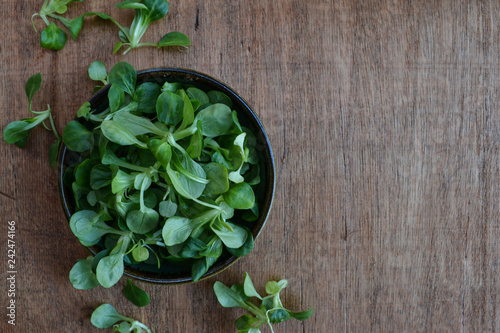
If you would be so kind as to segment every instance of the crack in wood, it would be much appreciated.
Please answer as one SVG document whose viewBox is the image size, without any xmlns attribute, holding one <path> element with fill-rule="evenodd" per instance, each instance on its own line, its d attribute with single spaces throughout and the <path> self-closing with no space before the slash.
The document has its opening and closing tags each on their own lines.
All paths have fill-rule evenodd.
<svg viewBox="0 0 500 333">
<path fill-rule="evenodd" d="M 10 199 L 12 200 L 16 200 L 15 197 L 12 196 L 1 191 L 0 190 L 0 195 Z"/>
</svg>

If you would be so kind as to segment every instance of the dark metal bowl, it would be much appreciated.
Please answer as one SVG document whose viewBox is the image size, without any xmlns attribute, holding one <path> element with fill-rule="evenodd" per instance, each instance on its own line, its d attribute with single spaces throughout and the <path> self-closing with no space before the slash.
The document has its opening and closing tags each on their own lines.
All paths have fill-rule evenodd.
<svg viewBox="0 0 500 333">
<path fill-rule="evenodd" d="M 259 205 L 260 215 L 256 221 L 249 225 L 255 239 L 259 235 L 265 224 L 271 208 L 275 189 L 275 170 L 272 149 L 267 135 L 263 125 L 250 106 L 233 90 L 223 83 L 205 74 L 188 69 L 174 68 L 154 68 L 137 72 L 137 83 L 152 82 L 162 85 L 165 81 L 174 82 L 179 82 L 192 85 L 204 91 L 217 90 L 222 92 L 229 96 L 233 103 L 233 109 L 237 111 L 240 123 L 251 130 L 257 138 L 257 145 L 260 155 L 262 179 L 260 189 L 255 193 Z M 190 269 L 181 269 L 175 266 L 165 265 L 161 271 L 144 270 L 139 267 L 126 266 L 124 275 L 147 282 L 159 284 L 179 284 L 192 282 Z M 63 181 L 65 171 L 67 167 L 70 152 L 63 143 L 59 151 L 58 166 L 58 182 L 59 194 L 65 216 L 68 223 L 74 210 L 74 201 L 71 190 L 66 187 Z M 219 259 L 200 280 L 216 275 L 240 259 L 227 253 L 222 255 Z M 95 94 L 89 101 L 92 108 L 107 104 L 108 85 Z M 100 248 L 94 246 L 88 248 L 94 255 L 98 253 Z"/>
</svg>

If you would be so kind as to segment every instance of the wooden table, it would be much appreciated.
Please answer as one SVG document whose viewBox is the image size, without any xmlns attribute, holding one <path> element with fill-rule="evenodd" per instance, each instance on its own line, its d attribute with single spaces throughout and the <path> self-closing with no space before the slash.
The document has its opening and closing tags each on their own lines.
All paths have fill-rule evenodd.
<svg viewBox="0 0 500 333">
<path fill-rule="evenodd" d="M 23 86 L 29 76 L 41 71 L 44 81 L 32 104 L 36 111 L 51 105 L 59 131 L 73 118 L 79 106 L 92 95 L 93 83 L 87 76 L 88 65 L 98 59 L 109 67 L 122 60 L 141 68 L 164 66 L 187 67 L 212 75 L 229 84 L 253 106 L 266 127 L 274 150 L 277 178 L 274 208 L 253 252 L 219 276 L 191 285 L 168 287 L 137 283 L 151 294 L 152 303 L 144 308 L 136 308 L 122 297 L 123 281 L 111 289 L 74 290 L 67 275 L 76 260 L 87 255 L 66 224 L 59 202 L 55 172 L 49 168 L 46 156 L 53 137 L 41 129 L 34 130 L 25 150 L 0 143 L 0 233 L 1 245 L 0 324 L 1 332 L 98 332 L 89 322 L 90 313 L 98 305 L 108 301 L 123 313 L 149 324 L 154 332 L 235 332 L 233 321 L 243 312 L 220 307 L 211 288 L 216 280 L 229 284 L 242 281 L 244 272 L 249 272 L 260 291 L 267 279 L 289 279 L 289 285 L 283 293 L 284 306 L 296 310 L 316 307 L 312 318 L 304 322 L 292 320 L 275 326 L 275 332 L 480 332 L 500 330 L 500 230 L 499 225 L 500 101 L 500 1 L 389 1 L 339 0 L 171 1 L 168 17 L 151 25 L 143 41 L 157 41 L 167 31 L 182 31 L 192 38 L 192 47 L 186 52 L 148 48 L 112 55 L 112 46 L 118 41 L 117 30 L 110 22 L 88 17 L 79 38 L 57 52 L 42 49 L 30 22 L 31 15 L 39 10 L 43 1 L 6 0 L 2 3 L 0 57 L 1 126 L 29 115 Z M 8 221 L 15 221 L 16 263 L 15 285 L 16 327 L 7 324 L 8 288 L 7 245 Z M 101 0 L 71 4 L 66 17 L 74 17 L 86 11 L 109 12 L 125 25 L 133 15 Z M 35 17 L 36 26 L 41 29 L 44 23 Z"/>
</svg>

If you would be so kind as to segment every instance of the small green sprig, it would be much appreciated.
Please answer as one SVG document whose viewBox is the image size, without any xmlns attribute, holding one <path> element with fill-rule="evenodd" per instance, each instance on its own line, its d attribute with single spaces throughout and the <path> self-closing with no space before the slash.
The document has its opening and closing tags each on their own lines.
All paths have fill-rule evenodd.
<svg viewBox="0 0 500 333">
<path fill-rule="evenodd" d="M 270 281 L 266 283 L 265 289 L 268 295 L 263 297 L 257 292 L 249 275 L 245 273 L 244 284 L 235 284 L 230 288 L 218 281 L 214 284 L 214 291 L 219 302 L 224 307 L 240 307 L 251 313 L 240 316 L 234 323 L 239 333 L 260 333 L 260 327 L 265 324 L 269 326 L 272 332 L 274 333 L 272 325 L 293 318 L 302 321 L 309 319 L 313 312 L 313 308 L 305 311 L 297 312 L 293 312 L 284 308 L 280 299 L 279 292 L 288 285 L 288 280 Z M 261 303 L 258 306 L 249 300 L 253 297 L 259 299 Z"/>
<path fill-rule="evenodd" d="M 109 83 L 109 80 L 107 70 L 105 66 L 105 64 L 100 61 L 95 61 L 89 66 L 88 71 L 89 78 L 95 81 L 100 81 L 98 82 L 102 83 L 94 88 L 94 92 L 96 92 L 105 86 Z M 90 103 L 86 103 L 88 104 L 85 104 L 85 113 L 89 112 L 90 110 Z M 80 116 L 82 115 L 78 115 L 76 116 Z M 83 109 L 82 111 L 79 112 L 83 112 Z"/>
<path fill-rule="evenodd" d="M 37 31 L 34 22 L 34 18 L 38 16 L 42 19 L 47 26 L 42 32 L 40 38 L 41 46 L 48 49 L 57 50 L 61 50 L 65 45 L 67 41 L 67 34 L 53 21 L 59 21 L 64 25 L 70 34 L 70 37 L 74 40 L 77 38 L 82 28 L 84 20 L 84 15 L 78 17 L 74 19 L 68 19 L 59 15 L 66 13 L 68 4 L 75 2 L 83 2 L 83 0 L 45 0 L 39 12 L 32 15 L 31 19 L 34 30 Z M 49 19 L 53 20 L 52 23 Z"/>
<path fill-rule="evenodd" d="M 51 112 L 51 108 L 47 104 L 47 110 L 43 111 L 36 111 L 32 110 L 32 99 L 41 87 L 42 81 L 41 73 L 37 73 L 28 79 L 25 86 L 25 91 L 28 98 L 28 106 L 29 112 L 35 115 L 34 117 L 25 118 L 21 120 L 9 123 L 5 128 L 3 132 L 3 138 L 6 143 L 15 145 L 21 148 L 25 147 L 29 136 L 34 127 L 41 125 L 48 130 L 53 132 L 57 140 L 49 147 L 49 162 L 51 167 L 54 168 L 57 166 L 57 160 L 58 150 L 61 140 L 61 139 L 55 127 Z M 48 121 L 49 124 L 45 123 Z"/>
<path fill-rule="evenodd" d="M 126 47 L 124 54 L 135 48 L 147 46 L 152 46 L 158 48 L 172 46 L 186 47 L 190 45 L 191 41 L 185 34 L 178 32 L 170 32 L 164 35 L 158 43 L 140 43 L 141 39 L 152 22 L 159 20 L 165 17 L 169 9 L 169 3 L 165 0 L 126 0 L 117 4 L 116 7 L 120 9 L 135 9 L 135 16 L 130 27 L 124 27 L 112 17 L 108 14 L 100 12 L 87 12 L 73 19 L 65 18 L 60 15 L 66 13 L 68 4 L 75 2 L 83 2 L 83 0 L 45 0 L 39 12 L 32 15 L 31 19 L 34 30 L 37 31 L 34 22 L 34 18 L 38 16 L 43 20 L 47 27 L 41 32 L 41 46 L 48 49 L 56 50 L 60 50 L 64 48 L 68 38 L 66 32 L 58 26 L 55 22 L 60 21 L 68 31 L 72 39 L 76 40 L 83 26 L 84 18 L 88 16 L 96 16 L 105 20 L 109 20 L 119 28 L 119 35 L 120 41 L 116 43 L 113 49 L 113 54 L 119 51 L 122 47 Z"/>
<path fill-rule="evenodd" d="M 136 306 L 139 307 L 143 307 L 149 304 L 150 302 L 150 297 L 147 293 L 147 292 L 142 289 L 134 284 L 132 280 L 128 279 L 127 278 L 127 283 L 125 287 L 124 288 L 124 294 L 126 298 Z"/>
<path fill-rule="evenodd" d="M 163 36 L 158 43 L 140 43 L 141 39 L 152 22 L 159 20 L 165 17 L 169 9 L 169 3 L 165 0 L 126 0 L 117 4 L 116 7 L 120 9 L 135 9 L 135 16 L 130 27 L 124 27 L 109 15 L 102 13 L 88 13 L 87 15 L 95 14 L 102 19 L 107 19 L 114 23 L 119 29 L 119 35 L 120 41 L 116 43 L 113 49 L 113 53 L 117 52 L 123 47 L 127 47 L 123 54 L 125 54 L 135 48 L 147 46 L 151 46 L 159 48 L 170 46 L 188 47 L 191 43 L 190 39 L 185 34 L 178 32 L 170 32 Z"/>
<path fill-rule="evenodd" d="M 113 331 L 121 333 L 129 332 L 136 333 L 151 333 L 151 330 L 147 326 L 140 322 L 132 318 L 124 316 L 117 311 L 112 305 L 106 303 L 101 305 L 92 312 L 91 318 L 91 322 L 95 327 L 103 329 L 113 327 Z"/>
</svg>

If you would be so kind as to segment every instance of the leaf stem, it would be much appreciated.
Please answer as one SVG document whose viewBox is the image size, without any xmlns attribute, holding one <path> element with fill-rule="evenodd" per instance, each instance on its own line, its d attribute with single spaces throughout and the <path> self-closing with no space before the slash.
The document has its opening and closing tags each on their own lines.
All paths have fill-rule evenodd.
<svg viewBox="0 0 500 333">
<path fill-rule="evenodd" d="M 148 179 L 147 175 L 143 180 L 141 185 L 140 192 L 140 211 L 145 212 L 146 208 L 144 201 L 144 193 L 146 189 L 148 182 L 146 179 Z"/>
<path fill-rule="evenodd" d="M 196 125 L 196 124 L 193 125 L 187 128 L 182 130 L 179 130 L 172 134 L 173 140 L 177 141 L 178 140 L 182 139 L 191 135 L 195 134 L 198 129 Z"/>
<path fill-rule="evenodd" d="M 31 17 L 31 21 L 33 28 L 35 32 L 38 32 L 35 25 L 34 21 L 34 17 L 37 16 L 41 16 L 37 13 L 34 13 Z"/>
<path fill-rule="evenodd" d="M 151 330 L 145 325 L 138 321 L 134 320 L 132 323 L 131 327 L 130 329 L 132 330 L 136 328 L 140 328 L 144 330 L 148 333 L 151 333 Z"/>
<path fill-rule="evenodd" d="M 192 200 L 199 204 L 216 210 L 220 213 L 222 212 L 222 209 L 218 206 L 207 203 L 196 198 L 193 198 Z"/>
<path fill-rule="evenodd" d="M 54 134 L 57 140 L 60 141 L 61 139 L 60 135 L 58 133 L 54 123 L 52 115 L 50 111 L 50 106 L 49 109 L 49 118 L 51 127 Z"/>
<path fill-rule="evenodd" d="M 255 315 L 259 319 L 261 323 L 259 326 L 263 324 L 263 323 L 267 323 L 270 327 L 272 332 L 274 333 L 268 317 L 266 313 L 265 313 L 259 308 L 254 304 L 248 301 L 244 303 L 246 305 L 245 309 Z"/>
<path fill-rule="evenodd" d="M 156 43 L 149 42 L 147 43 L 139 43 L 134 47 L 148 47 L 146 46 L 154 47 L 158 47 L 158 44 Z"/>
<path fill-rule="evenodd" d="M 39 14 L 39 15 L 47 26 L 51 25 L 50 24 L 50 23 L 47 18 L 46 15 Z"/>
</svg>

